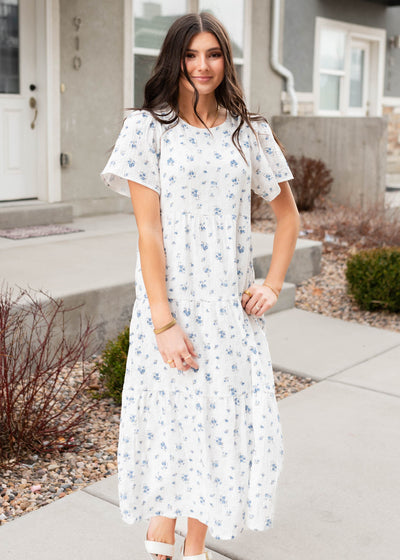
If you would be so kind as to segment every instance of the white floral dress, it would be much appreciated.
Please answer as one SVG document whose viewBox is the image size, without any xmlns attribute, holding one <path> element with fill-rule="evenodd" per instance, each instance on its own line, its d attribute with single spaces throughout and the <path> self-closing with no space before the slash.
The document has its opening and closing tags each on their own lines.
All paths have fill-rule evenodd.
<svg viewBox="0 0 400 560">
<path fill-rule="evenodd" d="M 279 182 L 294 178 L 268 124 L 255 121 L 261 144 L 246 124 L 241 130 L 240 142 L 248 163 L 244 161 L 231 139 L 239 120 L 229 113 L 224 123 L 208 131 L 188 124 L 182 120 L 174 127 L 159 123 L 147 110 L 130 112 L 124 123 L 114 149 L 101 175 L 107 186 L 124 196 L 130 196 L 127 178 L 159 193 L 166 265 L 167 294 L 172 315 L 190 338 L 197 353 L 198 370 L 179 370 L 164 363 L 156 342 L 147 294 L 143 280 L 138 245 L 135 279 L 136 296 L 130 326 L 130 340 L 123 391 L 118 450 L 118 480 L 120 509 L 123 521 L 130 524 L 158 515 L 172 517 L 194 517 L 208 525 L 210 534 L 217 539 L 233 539 L 245 529 L 263 530 L 272 526 L 277 483 L 283 460 L 283 441 L 268 343 L 264 332 L 265 320 L 246 313 L 241 304 L 242 292 L 254 282 L 251 237 L 251 189 L 268 201 L 280 194 Z"/>
</svg>

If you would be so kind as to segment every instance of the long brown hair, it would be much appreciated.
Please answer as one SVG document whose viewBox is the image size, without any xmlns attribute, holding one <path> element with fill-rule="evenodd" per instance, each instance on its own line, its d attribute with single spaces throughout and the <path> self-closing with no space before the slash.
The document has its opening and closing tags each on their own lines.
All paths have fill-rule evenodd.
<svg viewBox="0 0 400 560">
<path fill-rule="evenodd" d="M 135 110 L 148 110 L 157 121 L 175 126 L 178 122 L 179 106 L 178 102 L 179 90 L 179 81 L 183 67 L 183 73 L 193 88 L 195 97 L 193 107 L 195 114 L 208 130 L 207 126 L 201 118 L 197 111 L 199 94 L 187 71 L 185 59 L 185 55 L 192 38 L 200 32 L 210 32 L 215 36 L 221 48 L 225 64 L 225 74 L 222 81 L 215 91 L 215 95 L 218 105 L 224 108 L 234 116 L 240 116 L 239 124 L 232 135 L 232 141 L 246 162 L 243 151 L 238 140 L 241 127 L 246 122 L 255 135 L 251 121 L 263 121 L 268 123 L 267 119 L 258 114 L 249 112 L 244 101 L 244 96 L 238 80 L 233 60 L 232 48 L 228 34 L 221 22 L 212 14 L 205 12 L 198 13 L 190 13 L 180 17 L 171 25 L 164 40 L 150 78 L 145 85 L 144 92 L 144 102 L 140 108 L 129 108 Z M 285 149 L 272 130 L 274 138 L 282 150 Z M 167 112 L 161 113 L 166 108 Z"/>
</svg>

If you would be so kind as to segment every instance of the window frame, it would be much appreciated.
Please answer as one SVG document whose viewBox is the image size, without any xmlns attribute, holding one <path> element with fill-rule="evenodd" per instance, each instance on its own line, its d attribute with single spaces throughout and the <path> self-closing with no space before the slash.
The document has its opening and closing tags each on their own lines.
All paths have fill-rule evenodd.
<svg viewBox="0 0 400 560">
<path fill-rule="evenodd" d="M 319 116 L 360 116 L 360 112 L 355 111 L 349 106 L 350 68 L 350 54 L 352 42 L 359 40 L 368 42 L 370 46 L 369 66 L 366 70 L 368 76 L 375 75 L 377 79 L 368 82 L 369 99 L 367 103 L 367 114 L 371 116 L 382 116 L 382 98 L 384 82 L 384 71 L 386 36 L 386 30 L 381 28 L 369 27 L 317 16 L 315 30 L 313 85 L 313 94 L 315 102 L 315 114 Z M 346 36 L 345 41 L 345 67 L 343 71 L 320 69 L 321 33 L 322 29 L 330 29 L 344 32 Z M 320 74 L 327 74 L 340 75 L 339 110 L 320 110 Z M 371 68 L 375 69 L 371 73 Z"/>
</svg>

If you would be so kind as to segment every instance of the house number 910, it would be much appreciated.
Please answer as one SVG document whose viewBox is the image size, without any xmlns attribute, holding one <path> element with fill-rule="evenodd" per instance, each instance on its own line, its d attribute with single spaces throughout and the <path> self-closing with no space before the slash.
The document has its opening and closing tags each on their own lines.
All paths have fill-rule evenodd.
<svg viewBox="0 0 400 560">
<path fill-rule="evenodd" d="M 73 67 L 75 70 L 79 70 L 82 64 L 81 57 L 76 54 L 73 58 Z M 75 16 L 73 19 L 73 24 L 76 31 L 78 33 L 81 25 L 81 18 Z M 76 51 L 79 51 L 79 37 L 77 34 L 75 37 L 75 47 Z"/>
</svg>

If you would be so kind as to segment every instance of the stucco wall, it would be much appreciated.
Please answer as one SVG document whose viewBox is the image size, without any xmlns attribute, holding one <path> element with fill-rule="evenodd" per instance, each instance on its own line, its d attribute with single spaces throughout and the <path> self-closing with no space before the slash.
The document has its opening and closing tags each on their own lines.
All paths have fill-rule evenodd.
<svg viewBox="0 0 400 560">
<path fill-rule="evenodd" d="M 123 111 L 123 0 L 60 0 L 60 41 L 61 59 L 60 63 L 61 83 L 65 85 L 65 91 L 61 95 L 61 151 L 70 154 L 70 167 L 62 169 L 62 200 L 71 202 L 74 207 L 74 214 L 78 215 L 116 211 L 128 208 L 131 202 L 109 191 L 101 181 L 99 175 L 109 156 L 107 151 L 112 145 L 122 125 Z M 80 55 L 82 63 L 80 69 L 75 71 L 72 63 L 75 53 Z M 80 30 L 76 31 L 72 21 L 75 16 L 81 18 Z M 75 35 L 79 36 L 79 52 L 76 51 Z"/>
<path fill-rule="evenodd" d="M 264 0 L 262 1 L 252 2 L 251 27 L 251 64 L 250 99 L 249 106 L 252 111 L 256 112 L 260 112 L 268 118 L 275 114 L 281 114 L 281 105 L 280 98 L 284 80 L 272 68 L 270 64 L 271 17 L 271 0 Z M 282 8 L 280 43 L 280 55 L 282 54 L 283 38 L 283 19 L 284 11 Z M 279 60 L 282 61 L 281 55 Z"/>
</svg>

